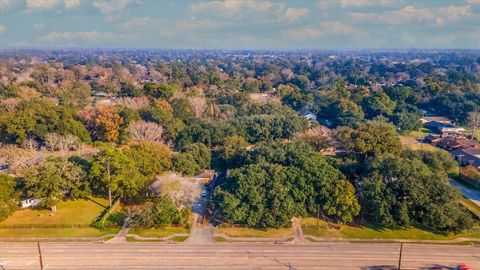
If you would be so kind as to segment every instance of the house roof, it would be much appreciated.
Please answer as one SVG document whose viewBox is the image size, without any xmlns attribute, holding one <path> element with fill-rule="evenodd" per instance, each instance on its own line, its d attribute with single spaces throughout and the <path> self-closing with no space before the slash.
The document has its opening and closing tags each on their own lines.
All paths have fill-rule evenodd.
<svg viewBox="0 0 480 270">
<path fill-rule="evenodd" d="M 426 136 L 425 137 L 424 139 L 426 140 L 430 140 L 431 141 L 440 139 L 440 137 L 430 134 Z"/>
<path fill-rule="evenodd" d="M 425 126 L 432 128 L 435 128 L 441 130 L 439 129 L 446 128 L 454 128 L 454 126 L 450 124 L 446 123 L 439 122 L 435 121 L 429 121 L 431 122 L 427 122 L 426 121 Z"/>
<path fill-rule="evenodd" d="M 213 178 L 215 174 L 215 171 L 213 170 L 205 170 L 199 173 L 200 174 L 195 175 L 195 178 Z"/>
<path fill-rule="evenodd" d="M 420 119 L 424 122 L 429 122 L 434 121 L 442 123 L 451 123 L 453 122 L 449 119 L 445 117 L 441 116 L 433 116 L 429 117 L 423 117 Z"/>
</svg>

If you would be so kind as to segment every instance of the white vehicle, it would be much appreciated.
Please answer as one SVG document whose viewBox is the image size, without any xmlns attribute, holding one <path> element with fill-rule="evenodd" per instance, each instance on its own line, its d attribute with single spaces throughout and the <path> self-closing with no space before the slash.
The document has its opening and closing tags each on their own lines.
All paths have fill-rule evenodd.
<svg viewBox="0 0 480 270">
<path fill-rule="evenodd" d="M 203 190 L 201 194 L 202 197 L 206 197 L 208 195 L 208 191 L 207 190 Z"/>
</svg>

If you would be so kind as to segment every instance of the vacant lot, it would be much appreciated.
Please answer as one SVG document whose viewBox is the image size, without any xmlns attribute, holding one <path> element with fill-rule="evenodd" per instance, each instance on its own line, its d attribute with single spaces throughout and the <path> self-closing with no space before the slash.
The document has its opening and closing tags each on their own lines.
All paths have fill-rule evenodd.
<svg viewBox="0 0 480 270">
<path fill-rule="evenodd" d="M 304 234 L 307 234 L 327 238 L 344 238 L 367 239 L 405 239 L 428 240 L 447 240 L 459 238 L 480 238 L 480 227 L 476 227 L 469 231 L 457 234 L 451 233 L 446 234 L 438 233 L 414 227 L 401 229 L 390 229 L 372 225 L 364 226 L 359 226 L 341 225 L 328 223 L 320 219 L 318 231 L 316 228 L 316 218 L 306 218 L 302 220 L 302 226 Z"/>
<path fill-rule="evenodd" d="M 57 203 L 57 210 L 54 214 L 49 210 L 22 209 L 17 211 L 5 220 L 0 223 L 0 225 L 12 225 L 35 224 L 74 224 L 89 225 L 105 208 L 108 204 L 107 200 L 100 198 L 93 198 L 90 200 L 86 200 L 64 201 Z"/>
<path fill-rule="evenodd" d="M 57 212 L 53 214 L 50 210 L 41 210 L 27 209 L 19 210 L 5 220 L 0 222 L 0 226 L 19 226 L 23 227 L 28 226 L 26 228 L 0 228 L 0 237 L 96 237 L 110 233 L 115 233 L 119 230 L 115 228 L 102 231 L 92 227 L 87 227 L 105 208 L 108 204 L 107 200 L 100 198 L 93 198 L 89 200 L 61 201 L 57 206 Z M 53 226 L 57 226 L 62 228 L 36 228 L 42 225 Z M 81 228 L 74 228 L 68 225 L 81 225 Z M 34 228 L 28 228 L 30 224 Z"/>
</svg>

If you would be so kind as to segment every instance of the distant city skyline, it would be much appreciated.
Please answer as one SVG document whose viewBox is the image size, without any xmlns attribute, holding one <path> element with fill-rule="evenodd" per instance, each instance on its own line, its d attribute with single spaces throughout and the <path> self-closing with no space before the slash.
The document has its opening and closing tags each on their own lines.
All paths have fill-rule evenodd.
<svg viewBox="0 0 480 270">
<path fill-rule="evenodd" d="M 406 49 L 410 48 L 429 49 L 443 48 L 480 49 L 480 0 L 437 1 L 382 0 L 300 0 L 296 1 L 258 0 L 155 1 L 151 0 L 0 0 L 0 47 L 78 47 L 101 48 L 155 48 L 178 49 L 340 49 Z"/>
</svg>

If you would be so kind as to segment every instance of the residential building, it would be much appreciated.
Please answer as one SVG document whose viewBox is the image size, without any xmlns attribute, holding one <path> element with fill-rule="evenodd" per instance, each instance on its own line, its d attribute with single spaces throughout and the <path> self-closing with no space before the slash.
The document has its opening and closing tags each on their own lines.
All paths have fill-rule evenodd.
<svg viewBox="0 0 480 270">
<path fill-rule="evenodd" d="M 455 150 L 451 152 L 452 157 L 459 162 L 462 166 L 471 165 L 478 169 L 480 169 L 480 148 L 468 148 L 466 149 L 461 149 Z"/>
</svg>

